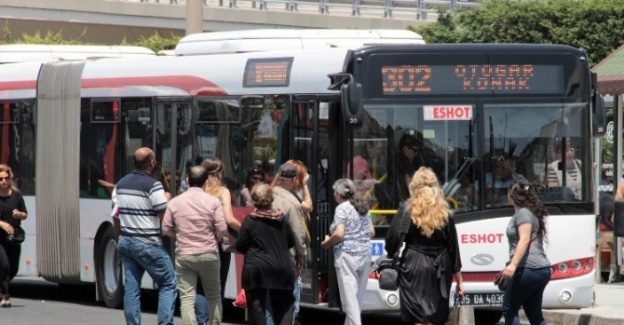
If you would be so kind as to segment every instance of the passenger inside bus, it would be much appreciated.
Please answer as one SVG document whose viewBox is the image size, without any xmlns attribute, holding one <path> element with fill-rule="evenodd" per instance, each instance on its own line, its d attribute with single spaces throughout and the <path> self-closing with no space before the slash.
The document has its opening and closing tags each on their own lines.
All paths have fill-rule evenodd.
<svg viewBox="0 0 624 325">
<path fill-rule="evenodd" d="M 397 188 L 399 192 L 399 196 L 401 200 L 406 200 L 410 196 L 409 194 L 408 185 L 415 171 L 420 167 L 425 165 L 421 155 L 421 152 L 418 139 L 413 135 L 409 134 L 405 134 L 399 139 L 398 152 L 395 158 L 395 167 Z"/>
<path fill-rule="evenodd" d="M 554 161 L 548 165 L 547 180 L 547 186 L 550 188 L 565 187 L 573 192 L 575 200 L 581 200 L 582 190 L 581 161 L 575 157 L 575 153 L 576 149 L 571 146 L 569 139 L 563 141 L 560 139 L 555 140 L 553 154 Z M 563 172 L 565 169 L 565 181 L 563 178 Z"/>
<path fill-rule="evenodd" d="M 475 184 L 475 188 L 480 195 L 485 195 L 485 199 L 486 205 L 503 205 L 507 204 L 507 190 L 514 180 L 524 176 L 516 172 L 516 157 L 513 156 L 513 149 L 506 152 L 500 150 L 495 150 L 493 154 L 486 154 L 484 161 L 490 160 L 490 171 L 485 174 L 485 190 L 481 190 L 478 181 Z"/>
</svg>

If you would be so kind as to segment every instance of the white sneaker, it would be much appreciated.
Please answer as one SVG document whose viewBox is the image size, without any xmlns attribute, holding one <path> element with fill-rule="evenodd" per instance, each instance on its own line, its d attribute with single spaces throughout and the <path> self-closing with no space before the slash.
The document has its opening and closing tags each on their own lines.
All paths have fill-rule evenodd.
<svg viewBox="0 0 624 325">
<path fill-rule="evenodd" d="M 6 296 L 8 297 L 1 298 L 3 299 L 0 302 L 0 307 L 7 308 L 11 307 L 11 302 L 10 297 Z"/>
</svg>

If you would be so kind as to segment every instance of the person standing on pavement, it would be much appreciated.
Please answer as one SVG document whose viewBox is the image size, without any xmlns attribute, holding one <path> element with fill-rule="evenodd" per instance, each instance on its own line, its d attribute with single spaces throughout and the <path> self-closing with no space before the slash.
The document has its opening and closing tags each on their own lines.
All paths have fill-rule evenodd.
<svg viewBox="0 0 624 325">
<path fill-rule="evenodd" d="M 321 245 L 324 249 L 334 246 L 334 263 L 343 311 L 346 315 L 344 325 L 361 325 L 361 308 L 368 280 L 371 258 L 371 239 L 375 232 L 372 222 L 368 215 L 368 202 L 356 193 L 356 188 L 353 181 L 344 178 L 336 181 L 333 186 L 334 198 L 338 204 L 336 208 L 333 221 L 330 227 L 331 235 L 326 235 Z"/>
<path fill-rule="evenodd" d="M 171 200 L 168 204 L 162 224 L 163 234 L 175 238 L 176 250 L 175 265 L 179 289 L 181 314 L 184 325 L 198 325 L 195 312 L 196 289 L 198 277 L 202 285 L 209 308 L 210 324 L 221 324 L 222 314 L 222 302 L 220 279 L 220 265 L 218 243 L 227 233 L 222 204 L 218 199 L 204 193 L 203 188 L 209 175 L 203 166 L 193 166 L 190 171 L 188 182 L 190 187 L 187 191 Z"/>
<path fill-rule="evenodd" d="M 511 260 L 502 273 L 503 278 L 509 278 L 503 300 L 502 312 L 504 316 L 506 325 L 521 325 L 517 312 L 522 307 L 531 325 L 546 325 L 542 312 L 542 302 L 544 289 L 550 280 L 552 271 L 550 263 L 545 254 L 544 243 L 547 234 L 546 223 L 547 210 L 535 193 L 532 185 L 525 177 L 513 181 L 508 192 L 508 200 L 513 205 L 515 212 L 506 229 L 506 233 L 509 243 L 509 253 Z"/>
<path fill-rule="evenodd" d="M 457 296 L 462 296 L 464 291 L 461 269 L 462 267 L 455 223 L 451 215 L 451 211 L 445 198 L 436 175 L 430 167 L 420 167 L 414 174 L 409 184 L 410 197 L 399 210 L 393 219 L 385 239 L 385 245 L 388 256 L 393 256 L 405 245 L 400 261 L 398 278 L 400 302 L 400 309 L 403 321 L 415 324 L 443 324 L 449 319 L 449 298 L 453 277 L 457 283 L 455 292 Z M 401 234 L 404 230 L 405 221 L 409 221 L 409 228 L 402 243 Z"/>
<path fill-rule="evenodd" d="M 13 234 L 16 228 L 21 226 L 21 221 L 26 219 L 28 215 L 23 197 L 14 184 L 12 170 L 8 165 L 0 164 L 0 229 L 3 231 L 0 240 L 0 307 L 11 307 L 11 301 L 9 291 L 9 283 L 18 272 L 21 249 L 21 244 L 9 243 L 8 236 Z"/>
<path fill-rule="evenodd" d="M 295 247 L 291 252 L 294 258 L 295 280 L 294 286 L 295 308 L 295 315 L 298 315 L 298 304 L 300 299 L 301 287 L 301 273 L 303 269 L 308 247 L 308 236 L 306 224 L 306 213 L 302 205 L 302 200 L 297 196 L 296 192 L 301 192 L 304 187 L 307 187 L 307 181 L 309 177 L 307 173 L 303 174 L 301 169 L 291 162 L 287 162 L 281 165 L 272 184 L 273 190 L 273 207 L 278 209 L 284 212 L 286 219 L 292 230 L 295 238 Z M 267 318 L 270 323 L 270 313 Z M 309 205 L 311 206 L 311 199 Z M 306 202 L 304 198 L 303 202 Z"/>
<path fill-rule="evenodd" d="M 228 277 L 232 253 L 234 248 L 230 241 L 235 239 L 237 233 L 240 228 L 241 224 L 234 216 L 232 206 L 232 201 L 231 194 L 228 188 L 223 185 L 222 181 L 225 170 L 222 162 L 218 157 L 211 156 L 204 159 L 201 164 L 206 170 L 208 177 L 203 189 L 209 195 L 217 198 L 222 204 L 225 221 L 229 232 L 223 237 L 218 246 L 220 263 L 220 271 L 221 295 L 223 298 L 226 283 Z M 210 316 L 206 308 L 207 303 L 203 286 L 200 281 L 197 287 L 196 307 L 197 319 L 199 324 L 203 324 L 209 320 Z"/>
<path fill-rule="evenodd" d="M 141 325 L 141 308 L 140 303 L 141 281 L 143 276 L 146 271 L 156 283 L 159 289 L 158 325 L 173 325 L 174 310 L 177 293 L 177 282 L 175 272 L 169 254 L 162 241 L 161 234 L 161 222 L 167 206 L 164 190 L 162 184 L 151 176 L 157 164 L 154 153 L 150 148 L 143 147 L 136 150 L 134 154 L 134 171 L 120 179 L 115 188 L 113 197 L 118 210 L 118 215 L 113 218 L 116 232 L 119 236 L 118 245 L 119 256 L 124 270 L 124 314 L 128 325 Z"/>
<path fill-rule="evenodd" d="M 265 317 L 269 295 L 274 324 L 282 325 L 292 325 L 294 315 L 294 297 L 293 293 L 294 281 L 294 271 L 289 250 L 296 244 L 292 230 L 285 219 L 282 211 L 273 207 L 273 193 L 271 187 L 267 184 L 258 184 L 251 189 L 251 198 L 255 208 L 253 212 L 245 218 L 241 227 L 237 242 L 237 250 L 245 255 L 242 276 L 242 283 L 246 293 L 250 324 L 258 324 L 265 325 L 267 321 Z"/>
</svg>

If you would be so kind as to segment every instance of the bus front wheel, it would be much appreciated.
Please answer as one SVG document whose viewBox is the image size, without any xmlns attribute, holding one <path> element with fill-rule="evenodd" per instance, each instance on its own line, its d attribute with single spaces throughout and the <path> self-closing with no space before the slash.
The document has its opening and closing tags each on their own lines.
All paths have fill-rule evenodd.
<svg viewBox="0 0 624 325">
<path fill-rule="evenodd" d="M 108 308 L 119 308 L 122 306 L 123 298 L 122 272 L 121 263 L 118 254 L 116 236 L 112 227 L 108 227 L 102 235 L 99 241 L 96 268 L 97 286 L 100 296 Z"/>
</svg>

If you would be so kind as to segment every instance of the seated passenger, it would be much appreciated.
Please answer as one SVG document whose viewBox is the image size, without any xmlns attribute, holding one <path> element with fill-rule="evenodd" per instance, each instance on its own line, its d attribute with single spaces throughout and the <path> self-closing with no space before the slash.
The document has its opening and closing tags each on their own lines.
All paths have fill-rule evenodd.
<svg viewBox="0 0 624 325">
<path fill-rule="evenodd" d="M 487 172 L 485 176 L 485 190 L 481 190 L 477 181 L 475 184 L 475 189 L 480 191 L 480 195 L 485 195 L 486 204 L 507 204 L 507 190 L 516 179 L 523 177 L 521 174 L 516 173 L 515 157 L 507 153 L 502 153 L 491 158 L 492 167 L 490 172 Z"/>
</svg>

